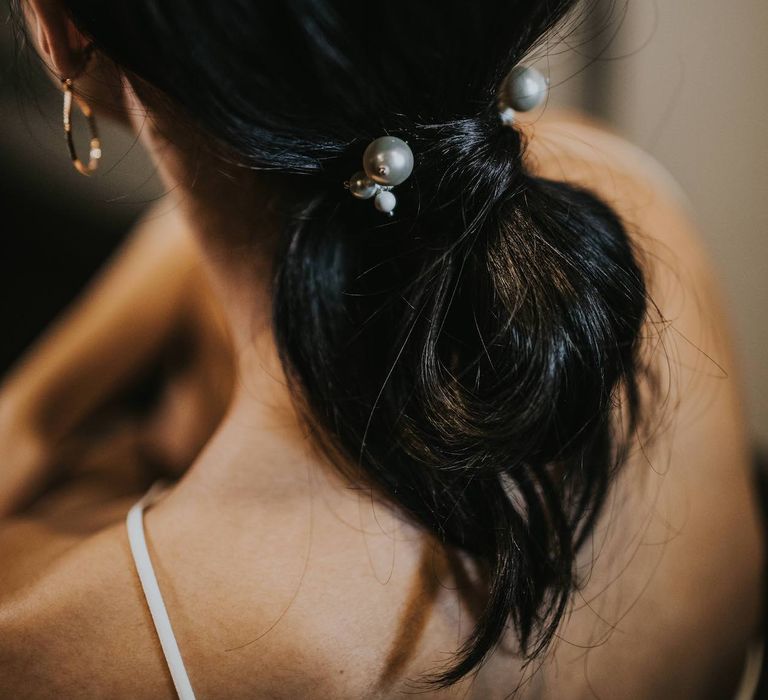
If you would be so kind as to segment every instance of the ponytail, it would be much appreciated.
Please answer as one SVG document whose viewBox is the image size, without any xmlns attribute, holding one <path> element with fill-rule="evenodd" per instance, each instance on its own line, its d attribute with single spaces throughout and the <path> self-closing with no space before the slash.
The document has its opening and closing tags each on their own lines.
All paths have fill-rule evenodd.
<svg viewBox="0 0 768 700">
<path fill-rule="evenodd" d="M 361 202 L 331 190 L 299 211 L 286 228 L 286 247 L 277 260 L 274 295 L 275 332 L 284 360 L 313 421 L 365 478 L 446 544 L 469 552 L 486 566 L 489 593 L 485 609 L 454 665 L 432 680 L 448 685 L 472 670 L 493 648 L 511 619 L 524 656 L 536 656 L 550 641 L 574 587 L 575 554 L 599 510 L 618 462 L 611 410 L 620 398 L 628 400 L 628 416 L 636 418 L 635 356 L 646 303 L 644 279 L 623 226 L 613 211 L 591 193 L 531 175 L 523 167 L 521 135 L 486 116 L 443 124 L 404 135 L 417 155 L 413 183 L 398 189 L 398 214 L 391 221 Z"/>
</svg>

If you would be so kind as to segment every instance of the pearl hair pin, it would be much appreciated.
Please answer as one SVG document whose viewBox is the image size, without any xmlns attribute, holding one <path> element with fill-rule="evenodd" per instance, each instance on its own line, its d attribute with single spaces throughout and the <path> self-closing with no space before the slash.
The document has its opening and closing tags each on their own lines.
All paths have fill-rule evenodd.
<svg viewBox="0 0 768 700">
<path fill-rule="evenodd" d="M 517 66 L 511 71 L 503 82 L 499 97 L 499 112 L 502 123 L 508 126 L 513 125 L 517 112 L 528 112 L 538 107 L 546 100 L 549 89 L 549 81 L 538 69 L 528 66 Z"/>
<path fill-rule="evenodd" d="M 363 170 L 357 172 L 343 184 L 355 198 L 364 199 L 374 198 L 374 204 L 377 210 L 392 216 L 397 202 L 395 195 L 391 191 L 393 187 L 402 183 L 411 175 L 414 165 L 413 153 L 407 143 L 401 139 L 391 136 L 382 136 L 369 143 L 363 154 Z"/>
<path fill-rule="evenodd" d="M 407 143 L 398 137 L 382 136 L 369 143 L 363 154 L 363 169 L 354 173 L 343 185 L 356 198 L 364 200 L 373 198 L 376 209 L 392 217 L 397 201 L 392 189 L 409 178 L 414 168 L 414 155 Z M 540 106 L 547 98 L 550 82 L 538 69 L 528 66 L 516 66 L 508 75 L 500 86 L 498 106 L 500 119 L 505 126 L 513 126 L 518 112 L 528 112 Z"/>
</svg>

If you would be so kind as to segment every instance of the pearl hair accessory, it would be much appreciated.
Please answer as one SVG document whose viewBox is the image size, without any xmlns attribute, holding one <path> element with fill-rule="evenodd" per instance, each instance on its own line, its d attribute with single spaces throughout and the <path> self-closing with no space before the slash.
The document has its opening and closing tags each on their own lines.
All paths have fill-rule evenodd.
<svg viewBox="0 0 768 700">
<path fill-rule="evenodd" d="M 413 153 L 407 143 L 401 139 L 391 136 L 382 136 L 369 143 L 363 154 L 363 170 L 357 172 L 343 184 L 355 198 L 362 199 L 374 199 L 374 204 L 377 210 L 392 216 L 397 202 L 395 195 L 390 191 L 393 187 L 402 183 L 411 175 L 414 165 Z"/>
<path fill-rule="evenodd" d="M 343 185 L 356 198 L 365 200 L 373 198 L 376 209 L 392 217 L 397 201 L 391 189 L 409 179 L 415 163 L 413 153 L 407 143 L 398 137 L 384 136 L 371 141 L 363 153 L 363 169 L 354 173 Z M 547 98 L 550 82 L 538 69 L 528 66 L 515 66 L 504 80 L 500 89 L 498 105 L 500 118 L 503 124 L 509 126 L 514 125 L 517 112 L 528 112 L 540 106 Z"/>
<path fill-rule="evenodd" d="M 517 112 L 528 112 L 538 107 L 546 100 L 549 89 L 549 81 L 538 69 L 528 66 L 517 66 L 508 74 L 501 87 L 499 98 L 499 114 L 504 125 L 510 126 L 514 123 Z"/>
</svg>

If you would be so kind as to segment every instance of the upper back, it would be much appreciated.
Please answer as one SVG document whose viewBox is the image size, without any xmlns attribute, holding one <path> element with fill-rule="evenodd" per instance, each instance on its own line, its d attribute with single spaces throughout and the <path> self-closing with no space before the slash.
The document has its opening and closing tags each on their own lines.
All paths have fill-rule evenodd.
<svg viewBox="0 0 768 700">
<path fill-rule="evenodd" d="M 693 697 L 724 694 L 716 681 L 732 684 L 758 614 L 762 560 L 757 513 L 751 489 L 737 375 L 713 275 L 688 218 L 668 186 L 638 152 L 607 133 L 571 118 L 538 121 L 530 133 L 529 162 L 543 177 L 569 180 L 596 192 L 622 215 L 644 259 L 659 316 L 650 320 L 647 334 L 664 400 L 651 418 L 660 418 L 651 443 L 637 444 L 582 555 L 582 589 L 573 601 L 548 658 L 524 668 L 510 648 L 500 647 L 477 677 L 444 692 L 447 696 L 504 697 L 520 684 L 524 697 Z M 166 499 L 149 511 L 145 520 L 150 551 L 192 684 L 200 696 L 225 697 L 388 697 L 409 690 L 409 681 L 439 668 L 469 635 L 481 596 L 473 566 L 365 492 L 345 489 L 332 480 L 312 481 L 290 492 L 241 493 L 194 468 Z M 0 695 L 24 688 L 30 697 L 68 696 L 171 697 L 173 691 L 133 567 L 122 520 L 130 500 L 104 504 L 104 518 L 73 534 L 61 513 L 4 525 L 0 539 L 0 559 L 26 542 L 37 548 L 37 560 L 6 574 L 0 594 Z"/>
</svg>

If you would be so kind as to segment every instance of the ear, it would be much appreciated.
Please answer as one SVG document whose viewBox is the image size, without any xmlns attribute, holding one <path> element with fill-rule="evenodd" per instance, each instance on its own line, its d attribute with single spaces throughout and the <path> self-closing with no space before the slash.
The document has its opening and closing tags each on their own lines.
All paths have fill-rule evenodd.
<svg viewBox="0 0 768 700">
<path fill-rule="evenodd" d="M 28 0 L 28 21 L 32 36 L 35 38 L 39 51 L 47 64 L 60 78 L 74 78 L 83 70 L 85 58 L 85 50 L 89 42 L 75 26 L 60 0 Z"/>
</svg>

